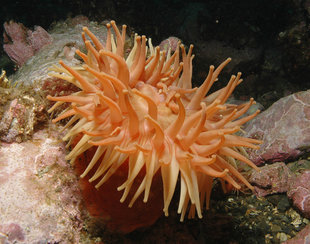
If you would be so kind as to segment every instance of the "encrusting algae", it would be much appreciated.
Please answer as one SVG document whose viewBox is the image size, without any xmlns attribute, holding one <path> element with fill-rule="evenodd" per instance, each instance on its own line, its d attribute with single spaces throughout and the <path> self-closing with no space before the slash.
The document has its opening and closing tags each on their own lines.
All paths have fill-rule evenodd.
<svg viewBox="0 0 310 244">
<path fill-rule="evenodd" d="M 81 90 L 68 96 L 56 97 L 48 96 L 48 99 L 56 102 L 49 112 L 64 103 L 70 103 L 69 107 L 53 121 L 55 123 L 63 119 L 72 117 L 64 127 L 69 129 L 63 140 L 68 142 L 67 146 L 73 147 L 66 159 L 74 162 L 83 156 L 85 152 L 94 151 L 81 175 L 82 178 L 86 177 L 99 190 L 118 172 L 123 169 L 123 182 L 118 182 L 117 189 L 109 189 L 115 191 L 123 191 L 119 202 L 124 202 L 130 195 L 129 204 L 131 208 L 139 196 L 143 195 L 143 202 L 148 202 L 149 197 L 157 190 L 152 185 L 156 176 L 161 177 L 163 188 L 163 211 L 167 217 L 169 206 L 179 179 L 180 193 L 178 210 L 182 221 L 189 208 L 189 217 L 194 217 L 196 212 L 199 218 L 202 218 L 202 208 L 208 209 L 213 180 L 217 178 L 239 190 L 241 182 L 249 188 L 253 188 L 238 170 L 236 159 L 256 169 L 258 168 L 245 156 L 243 147 L 257 149 L 261 141 L 236 135 L 242 125 L 256 116 L 259 112 L 240 118 L 255 102 L 252 98 L 246 103 L 241 105 L 227 104 L 227 100 L 237 85 L 242 82 L 241 73 L 232 76 L 225 87 L 211 94 L 206 96 L 222 69 L 231 61 L 230 57 L 217 67 L 211 66 L 207 77 L 200 87 L 193 88 L 191 82 L 192 76 L 193 44 L 186 53 L 184 45 L 179 44 L 175 53 L 160 51 L 159 47 L 154 48 L 149 39 L 148 46 L 146 37 L 135 35 L 135 45 L 125 60 L 124 53 L 126 26 L 120 31 L 113 20 L 107 26 L 108 33 L 106 43 L 102 44 L 87 27 L 83 28 L 82 36 L 87 50 L 86 54 L 76 51 L 85 64 L 78 67 L 70 67 L 60 60 L 60 66 L 53 66 L 51 75 L 66 80 Z M 116 43 L 111 32 L 111 28 L 115 31 Z"/>
</svg>

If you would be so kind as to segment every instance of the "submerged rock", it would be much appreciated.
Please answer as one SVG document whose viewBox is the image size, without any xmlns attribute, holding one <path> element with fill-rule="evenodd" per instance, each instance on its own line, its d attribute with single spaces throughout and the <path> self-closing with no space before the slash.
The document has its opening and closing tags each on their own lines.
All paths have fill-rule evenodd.
<svg viewBox="0 0 310 244">
<path fill-rule="evenodd" d="M 293 201 L 294 205 L 308 218 L 310 217 L 310 170 L 306 170 L 301 173 L 301 174 L 295 176 L 294 179 L 290 181 L 289 188 L 287 194 Z"/>
<path fill-rule="evenodd" d="M 306 244 L 310 243 L 310 224 L 309 224 L 293 238 L 285 242 L 282 243 L 284 244 Z"/>
<path fill-rule="evenodd" d="M 253 171 L 248 181 L 253 185 L 254 185 L 255 193 L 260 197 L 276 193 L 284 193 L 288 191 L 289 185 L 289 181 L 292 176 L 292 173 L 288 167 L 282 162 L 278 162 L 270 165 L 266 165 L 262 167 L 260 167 L 260 171 Z"/>
<path fill-rule="evenodd" d="M 253 119 L 245 129 L 247 137 L 252 137 L 263 140 L 263 144 L 261 145 L 259 150 L 251 150 L 249 154 L 251 160 L 258 165 L 268 162 L 273 162 L 286 161 L 294 159 L 301 155 L 306 151 L 310 149 L 310 90 L 307 90 L 290 95 L 281 99 L 276 102 L 269 108 Z"/>
</svg>

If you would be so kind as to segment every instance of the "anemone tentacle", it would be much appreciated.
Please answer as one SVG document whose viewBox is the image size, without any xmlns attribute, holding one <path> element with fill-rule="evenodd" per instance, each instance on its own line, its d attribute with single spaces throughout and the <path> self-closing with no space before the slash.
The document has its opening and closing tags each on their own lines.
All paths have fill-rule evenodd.
<svg viewBox="0 0 310 244">
<path fill-rule="evenodd" d="M 70 107 L 52 122 L 72 116 L 66 127 L 72 126 L 64 138 L 71 145 L 73 139 L 82 133 L 81 138 L 66 158 L 71 161 L 92 147 L 96 147 L 95 153 L 81 177 L 90 176 L 90 182 L 95 182 L 95 187 L 99 188 L 124 164 L 128 164 L 128 178 L 116 189 L 123 192 L 120 202 L 126 200 L 133 184 L 140 172 L 144 172 L 144 177 L 129 203 L 129 208 L 144 191 L 143 201 L 147 202 L 152 189 L 152 179 L 159 170 L 163 182 L 164 212 L 166 216 L 179 179 L 180 193 L 178 212 L 182 220 L 189 209 L 189 217 L 194 217 L 195 211 L 200 219 L 204 205 L 208 210 L 213 179 L 220 178 L 239 190 L 241 182 L 250 188 L 252 188 L 233 162 L 238 159 L 256 169 L 258 168 L 237 148 L 242 147 L 257 149 L 261 141 L 235 135 L 243 124 L 257 115 L 259 111 L 246 117 L 240 118 L 254 103 L 254 99 L 243 105 L 226 104 L 227 100 L 237 86 L 242 82 L 241 73 L 233 76 L 225 87 L 209 95 L 206 95 L 224 67 L 231 61 L 230 57 L 217 67 L 210 66 L 209 72 L 202 85 L 197 88 L 192 88 L 192 76 L 193 44 L 186 53 L 185 46 L 179 43 L 176 51 L 172 54 L 160 51 L 159 47 L 154 48 L 149 39 L 148 46 L 146 37 L 135 35 L 133 48 L 126 59 L 124 53 L 126 26 L 120 31 L 113 20 L 107 26 L 108 31 L 106 45 L 102 44 L 88 28 L 84 27 L 82 35 L 87 52 L 85 54 L 78 50 L 77 54 L 82 58 L 85 64 L 79 67 L 71 67 L 60 61 L 61 66 L 53 67 L 51 75 L 75 84 L 82 91 L 61 97 L 46 97 L 57 103 L 48 111 L 51 112 L 62 103 L 70 103 Z M 111 32 L 111 27 L 116 35 L 116 43 Z"/>
</svg>

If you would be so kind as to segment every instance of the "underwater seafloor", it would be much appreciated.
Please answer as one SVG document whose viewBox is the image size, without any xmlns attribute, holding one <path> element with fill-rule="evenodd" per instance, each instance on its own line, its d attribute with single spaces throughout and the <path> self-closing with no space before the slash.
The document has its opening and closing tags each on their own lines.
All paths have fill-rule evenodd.
<svg viewBox="0 0 310 244">
<path fill-rule="evenodd" d="M 310 1 L 237 1 L 153 1 L 149 2 L 137 1 L 59 1 L 10 2 L 0 7 L 1 33 L 0 67 L 3 71 L 0 80 L 0 243 L 225 243 L 306 243 L 310 237 L 310 160 L 309 156 L 310 144 L 310 32 Z M 236 103 L 247 101 L 253 96 L 262 112 L 242 128 L 246 136 L 256 136 L 264 141 L 259 150 L 249 153 L 249 157 L 262 171 L 256 172 L 248 168 L 243 169 L 248 180 L 255 188 L 254 192 L 245 189 L 224 194 L 219 183 L 215 180 L 209 210 L 204 212 L 202 219 L 192 219 L 181 222 L 176 211 L 178 203 L 178 191 L 174 196 L 169 211 L 169 217 L 162 216 L 154 224 L 123 234 L 105 227 L 105 220 L 90 216 L 86 208 L 74 166 L 69 164 L 64 157 L 68 153 L 61 139 L 64 133 L 60 131 L 64 123 L 52 124 L 50 120 L 56 116 L 47 112 L 51 105 L 46 96 L 67 95 L 77 90 L 72 85 L 51 79 L 48 75 L 48 68 L 62 59 L 74 66 L 80 62 L 74 54 L 77 48 L 84 49 L 80 34 L 82 26 L 86 25 L 98 36 L 104 39 L 105 33 L 104 24 L 113 18 L 119 25 L 128 24 L 126 48 L 132 48 L 132 37 L 135 32 L 151 37 L 154 45 L 159 45 L 164 39 L 170 46 L 177 36 L 187 47 L 194 43 L 193 84 L 197 87 L 205 79 L 210 64 L 218 65 L 229 56 L 233 61 L 223 70 L 219 80 L 212 89 L 216 90 L 224 86 L 231 75 L 241 71 L 244 81 L 236 88 L 230 101 Z"/>
</svg>

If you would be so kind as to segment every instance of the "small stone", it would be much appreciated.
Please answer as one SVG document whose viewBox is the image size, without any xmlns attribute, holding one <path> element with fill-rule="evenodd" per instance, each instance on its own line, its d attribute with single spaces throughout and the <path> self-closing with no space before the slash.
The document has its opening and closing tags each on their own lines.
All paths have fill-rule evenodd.
<svg viewBox="0 0 310 244">
<path fill-rule="evenodd" d="M 280 242 L 283 242 L 288 240 L 288 235 L 284 234 L 286 233 L 281 232 L 276 234 L 278 235 L 276 236 L 278 240 L 279 239 Z"/>
<path fill-rule="evenodd" d="M 274 232 L 278 232 L 282 231 L 281 227 L 278 225 L 273 224 L 272 226 L 271 224 L 271 231 Z"/>
</svg>

